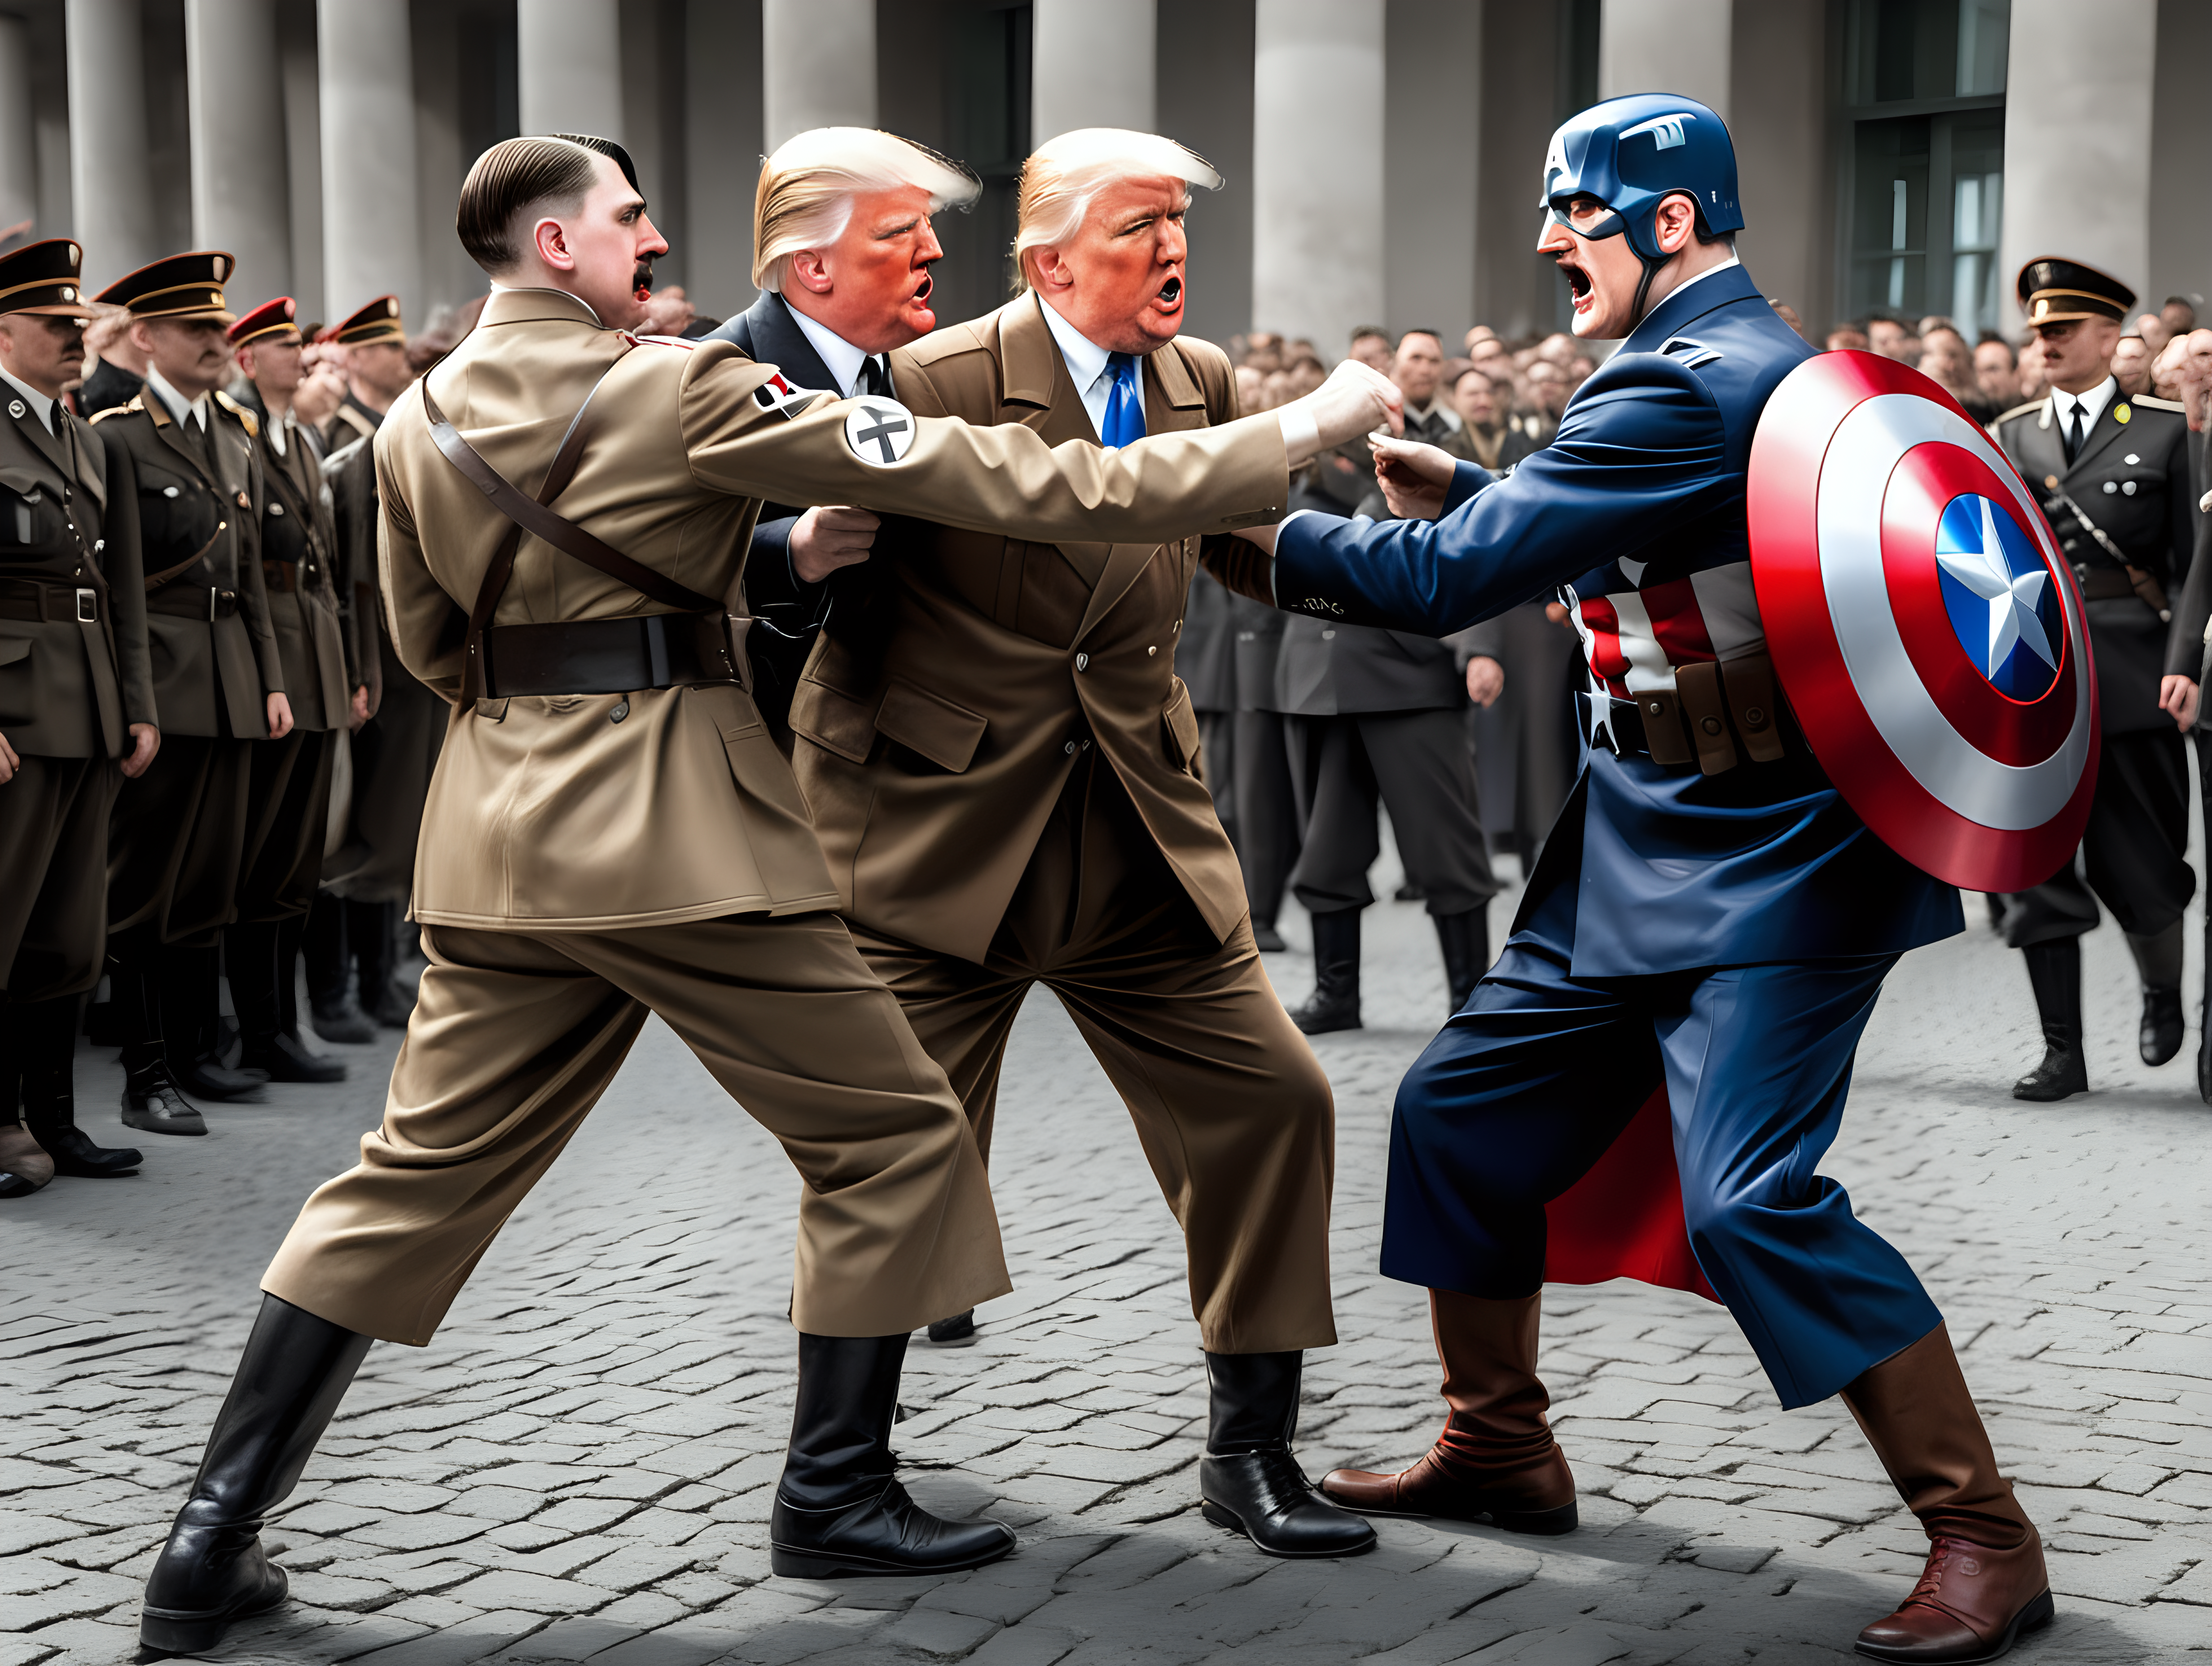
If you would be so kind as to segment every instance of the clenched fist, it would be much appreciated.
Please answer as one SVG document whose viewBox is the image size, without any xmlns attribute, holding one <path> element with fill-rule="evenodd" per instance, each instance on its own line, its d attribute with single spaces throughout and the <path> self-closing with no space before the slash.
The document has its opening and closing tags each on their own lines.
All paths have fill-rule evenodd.
<svg viewBox="0 0 2212 1666">
<path fill-rule="evenodd" d="M 867 560 L 880 522 L 876 515 L 864 509 L 844 506 L 811 508 L 800 516 L 790 538 L 789 550 L 793 572 L 802 582 L 818 584 L 837 569 Z"/>
</svg>

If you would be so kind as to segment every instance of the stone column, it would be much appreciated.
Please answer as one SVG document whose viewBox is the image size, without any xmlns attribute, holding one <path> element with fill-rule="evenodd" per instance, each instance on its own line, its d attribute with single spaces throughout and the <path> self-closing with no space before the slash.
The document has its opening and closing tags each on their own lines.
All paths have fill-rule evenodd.
<svg viewBox="0 0 2212 1666">
<path fill-rule="evenodd" d="M 186 60 L 191 154 L 193 241 L 198 246 L 230 250 L 240 263 L 228 295 L 238 313 L 292 289 L 287 156 L 275 0 L 185 0 Z"/>
<path fill-rule="evenodd" d="M 74 235 L 83 246 L 85 284 L 90 293 L 167 252 L 156 249 L 147 119 L 142 24 L 138 0 L 68 0 L 66 17 Z"/>
<path fill-rule="evenodd" d="M 623 141 L 622 51 L 618 0 L 516 0 L 520 129 L 526 135 L 554 132 L 581 133 Z"/>
<path fill-rule="evenodd" d="M 1386 243 L 1389 249 L 1384 313 L 1370 320 L 1396 331 L 1421 327 L 1438 330 L 1446 355 L 1457 354 L 1474 317 L 1483 74 L 1482 9 L 1457 0 L 1391 0 L 1387 9 Z M 1515 218 L 1491 229 L 1509 240 L 1525 219 Z"/>
<path fill-rule="evenodd" d="M 422 284 L 409 0 L 319 0 L 318 12 L 325 264 L 324 316 L 331 322 L 343 318 L 380 293 L 397 293 L 410 327 L 421 326 Z"/>
<path fill-rule="evenodd" d="M 2157 0 L 2104 0 L 2093 28 L 2079 27 L 2081 15 L 2054 0 L 2014 0 L 2008 61 L 2002 216 L 1998 279 L 2007 328 L 2020 327 L 2014 277 L 2026 260 L 2041 254 L 2062 255 L 2098 266 L 2139 291 L 2142 310 L 2154 310 L 2162 297 L 2148 296 L 2154 82 L 2157 58 Z"/>
<path fill-rule="evenodd" d="M 762 0 L 765 145 L 769 152 L 798 132 L 823 125 L 877 125 L 875 0 Z"/>
<path fill-rule="evenodd" d="M 1687 95 L 1729 118 L 1733 0 L 1602 0 L 1598 82 L 1601 99 L 1638 92 L 1666 92 Z"/>
<path fill-rule="evenodd" d="M 29 29 L 21 18 L 10 15 L 0 15 L 0 234 L 25 220 L 37 220 L 37 190 L 39 177 Z M 30 235 L 35 239 L 56 234 L 53 228 L 34 224 Z"/>
<path fill-rule="evenodd" d="M 1312 338 L 1326 362 L 1341 356 L 1352 327 L 1381 319 L 1384 304 L 1384 10 L 1382 0 L 1256 0 L 1255 57 L 1253 326 Z"/>
<path fill-rule="evenodd" d="M 1036 0 L 1033 9 L 1032 135 L 1036 143 L 1073 129 L 1099 126 L 1152 131 L 1156 124 L 1156 0 Z"/>
</svg>

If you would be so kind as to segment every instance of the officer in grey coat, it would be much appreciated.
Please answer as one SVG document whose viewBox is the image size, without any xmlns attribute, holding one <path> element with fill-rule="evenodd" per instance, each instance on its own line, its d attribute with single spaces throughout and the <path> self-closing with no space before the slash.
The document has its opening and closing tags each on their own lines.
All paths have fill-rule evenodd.
<svg viewBox="0 0 2212 1666">
<path fill-rule="evenodd" d="M 2147 1065 L 2169 1062 L 2184 1041 L 2182 917 L 2197 885 L 2187 862 L 2188 760 L 2179 712 L 2166 698 L 2173 598 L 2188 573 L 2197 521 L 2184 410 L 2172 402 L 2122 394 L 2109 364 L 2136 296 L 2115 277 L 2078 261 L 2042 257 L 2023 266 L 2016 284 L 2024 313 L 2042 340 L 2051 393 L 2003 414 L 1994 426 L 1997 440 L 2038 498 L 2083 593 L 2097 676 L 2102 739 L 2101 761 L 2080 859 L 2035 889 L 2008 897 L 2002 927 L 2008 944 L 2023 950 L 2046 1043 L 2044 1061 L 2014 1085 L 2016 1098 L 2051 1102 L 2085 1090 L 2079 936 L 2099 923 L 2099 899 L 2119 921 L 2141 975 L 2143 1002 L 2138 1049 Z"/>
</svg>

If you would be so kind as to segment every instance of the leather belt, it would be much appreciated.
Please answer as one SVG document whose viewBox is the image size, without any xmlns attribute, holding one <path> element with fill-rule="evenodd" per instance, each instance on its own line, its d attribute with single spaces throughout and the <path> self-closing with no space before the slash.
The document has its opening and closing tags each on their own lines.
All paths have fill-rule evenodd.
<svg viewBox="0 0 2212 1666">
<path fill-rule="evenodd" d="M 237 592 L 216 587 L 171 584 L 148 594 L 146 605 L 149 612 L 210 621 L 234 616 L 238 610 Z"/>
<path fill-rule="evenodd" d="M 1784 757 L 1784 731 L 1794 727 L 1773 682 L 1771 660 L 1762 653 L 1727 663 L 1707 661 L 1676 666 L 1674 689 L 1637 690 L 1629 700 L 1586 692 L 1578 695 L 1589 744 L 1621 756 L 1642 752 L 1665 767 L 1696 764 L 1705 775 L 1721 774 L 1745 760 L 1768 763 Z"/>
<path fill-rule="evenodd" d="M 98 592 L 93 589 L 36 580 L 0 578 L 0 617 L 31 622 L 100 622 Z"/>
<path fill-rule="evenodd" d="M 520 696 L 623 693 L 699 684 L 732 683 L 750 691 L 752 679 L 744 643 L 750 618 L 718 613 L 671 613 L 618 619 L 486 627 L 483 633 L 483 698 L 496 699 Z"/>
<path fill-rule="evenodd" d="M 2139 594 L 2125 570 L 2105 567 L 2091 568 L 2076 565 L 2075 575 L 2084 601 L 2139 599 Z"/>
</svg>

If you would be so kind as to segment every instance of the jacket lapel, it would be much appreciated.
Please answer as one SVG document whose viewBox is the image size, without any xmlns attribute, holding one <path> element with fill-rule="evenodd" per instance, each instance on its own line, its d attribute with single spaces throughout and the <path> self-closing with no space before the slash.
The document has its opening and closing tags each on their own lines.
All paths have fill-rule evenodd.
<svg viewBox="0 0 2212 1666">
<path fill-rule="evenodd" d="M 157 434 L 169 450 L 222 500 L 228 504 L 231 495 L 229 487 L 210 475 L 208 466 L 187 441 L 179 425 L 174 421 L 165 401 L 149 391 L 141 396 L 143 405 L 152 418 Z M 210 414 L 210 439 L 212 418 Z"/>
<path fill-rule="evenodd" d="M 2046 489 L 2066 471 L 2062 441 L 2057 431 L 2048 398 L 2039 414 L 2033 420 L 2024 419 L 2022 428 L 2015 429 L 2023 471 L 2033 488 Z"/>
<path fill-rule="evenodd" d="M 2087 465 L 2107 447 L 2124 432 L 2126 425 L 2118 421 L 2117 412 L 2128 407 L 2128 398 L 2116 391 L 2087 435 L 2081 449 L 2062 477 L 2069 479 L 2075 471 Z"/>
<path fill-rule="evenodd" d="M 1205 425 L 1205 398 L 1172 342 L 1146 356 L 1145 386 L 1147 435 L 1174 432 Z M 1152 544 L 1115 544 L 1097 583 L 1076 638 L 1079 641 L 1128 591 L 1162 546 Z"/>
<path fill-rule="evenodd" d="M 13 417 L 15 426 L 28 443 L 58 470 L 65 481 L 71 477 L 65 449 L 57 436 L 49 434 L 43 424 L 26 409 L 25 415 Z M 62 420 L 67 421 L 66 411 L 62 413 Z"/>
<path fill-rule="evenodd" d="M 1055 342 L 1042 318 L 1041 301 L 1031 292 L 1001 309 L 998 322 L 1002 387 L 1001 407 L 1004 416 L 1031 429 L 1051 447 L 1078 441 L 1097 444 L 1097 436 Z M 1102 543 L 1064 543 L 1055 546 L 1094 592 L 1106 569 L 1113 545 Z"/>
<path fill-rule="evenodd" d="M 809 339 L 791 316 L 787 305 L 775 293 L 763 291 L 744 318 L 750 340 L 750 356 L 756 362 L 772 364 L 794 386 L 811 391 L 826 391 L 842 396 L 842 390 Z"/>
</svg>

